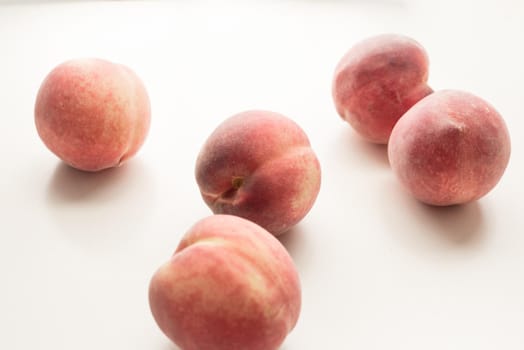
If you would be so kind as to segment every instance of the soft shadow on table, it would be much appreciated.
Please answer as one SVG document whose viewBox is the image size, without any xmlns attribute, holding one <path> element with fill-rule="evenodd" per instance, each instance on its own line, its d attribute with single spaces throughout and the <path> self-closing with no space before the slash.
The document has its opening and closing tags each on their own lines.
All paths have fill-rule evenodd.
<svg viewBox="0 0 524 350">
<path fill-rule="evenodd" d="M 385 195 L 392 196 L 389 201 L 383 201 L 381 207 L 388 230 L 409 243 L 419 248 L 423 246 L 430 250 L 436 249 L 438 244 L 439 248 L 450 249 L 474 249 L 483 242 L 485 235 L 482 207 L 477 200 L 467 204 L 440 207 L 423 204 L 401 189 L 399 183 L 391 184 L 395 189 L 389 192 L 384 191 Z"/>
<path fill-rule="evenodd" d="M 49 201 L 53 204 L 66 204 L 70 202 L 92 200 L 98 197 L 104 197 L 104 192 L 109 192 L 114 191 L 119 182 L 124 181 L 133 167 L 126 164 L 118 168 L 112 168 L 96 172 L 87 172 L 78 170 L 71 167 L 62 162 L 57 165 L 49 183 L 48 194 Z"/>
<path fill-rule="evenodd" d="M 305 226 L 301 222 L 293 227 L 287 232 L 276 238 L 278 239 L 286 249 L 294 261 L 297 266 L 301 269 L 311 261 L 312 250 L 311 241 L 309 238 L 309 233 Z"/>
<path fill-rule="evenodd" d="M 174 344 L 172 343 L 166 342 L 165 346 L 164 346 L 160 349 L 158 350 L 183 350 L 181 349 Z"/>
<path fill-rule="evenodd" d="M 482 237 L 483 232 L 482 227 L 483 220 L 481 207 L 478 202 L 474 202 L 467 204 L 442 207 L 438 207 L 419 203 L 417 204 L 421 207 L 420 212 L 430 227 L 434 229 L 431 231 L 451 243 L 457 246 L 474 244 L 479 241 Z"/>
<path fill-rule="evenodd" d="M 365 4 L 377 4 L 386 5 L 405 6 L 405 1 L 401 0 L 291 0 L 294 1 L 299 1 L 313 3 L 317 2 L 320 3 L 326 3 L 341 4 L 345 3 L 350 4 L 360 3 Z"/>
<path fill-rule="evenodd" d="M 37 4 L 56 3 L 69 3 L 84 2 L 88 2 L 85 0 L 0 0 L 0 5 L 11 5 L 32 4 Z M 108 0 L 92 0 L 89 2 L 101 2 L 106 1 Z"/>
<path fill-rule="evenodd" d="M 389 162 L 387 152 L 387 145 L 372 143 L 364 139 L 354 132 L 349 125 L 342 125 L 341 131 L 339 137 L 339 147 L 342 147 L 337 151 L 348 155 L 346 156 L 354 159 L 359 166 L 363 164 L 368 164 L 372 166 L 378 166 L 384 168 L 389 168 Z"/>
<path fill-rule="evenodd" d="M 156 194 L 155 185 L 148 168 L 139 158 L 135 158 L 118 168 L 109 169 L 93 173 L 76 170 L 60 162 L 50 178 L 47 190 L 47 203 L 46 208 L 56 228 L 55 232 L 61 233 L 70 240 L 84 247 L 101 247 L 105 246 L 110 249 L 123 243 L 133 234 L 140 234 L 151 219 L 154 208 L 153 204 Z"/>
</svg>

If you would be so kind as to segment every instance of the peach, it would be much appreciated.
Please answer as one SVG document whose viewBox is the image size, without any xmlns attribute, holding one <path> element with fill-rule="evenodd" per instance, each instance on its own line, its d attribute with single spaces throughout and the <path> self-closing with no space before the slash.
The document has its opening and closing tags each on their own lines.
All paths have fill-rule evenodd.
<svg viewBox="0 0 524 350">
<path fill-rule="evenodd" d="M 298 321 L 301 305 L 301 291 L 298 273 L 291 258 L 282 244 L 272 235 L 255 223 L 236 216 L 226 215 L 214 215 L 198 221 L 183 237 L 171 259 L 159 268 L 151 279 L 149 291 L 149 303 L 154 318 L 163 333 L 183 350 L 277 350 Z"/>
<path fill-rule="evenodd" d="M 414 104 L 422 98 L 431 93 L 432 89 L 427 85 L 428 73 L 428 57 L 423 47 L 416 41 L 405 36 L 393 34 L 383 34 L 365 39 L 352 47 L 342 58 L 336 68 L 332 85 L 332 93 L 336 109 L 341 118 L 349 123 L 360 136 L 373 143 L 387 144 L 392 129 L 399 118 Z"/>
<path fill-rule="evenodd" d="M 60 64 L 49 73 L 41 85 L 37 95 L 35 106 L 35 121 L 38 134 L 46 146 L 57 156 L 72 167 L 86 171 L 95 171 L 118 166 L 135 154 L 144 142 L 150 126 L 150 102 L 145 87 L 137 75 L 126 66 L 99 59 L 73 59 Z"/>
<path fill-rule="evenodd" d="M 246 218 L 260 225 L 275 235 L 281 235 L 301 220 L 311 209 L 319 192 L 321 174 L 319 162 L 304 131 L 292 120 L 276 112 L 251 110 L 243 112 L 228 118 L 213 131 L 201 149 L 196 162 L 195 177 L 204 200 L 215 214 L 230 214 Z"/>
<path fill-rule="evenodd" d="M 465 203 L 476 200 L 488 193 L 499 181 L 507 166 L 510 155 L 510 140 L 507 128 L 501 116 L 492 106 L 482 99 L 469 93 L 455 90 L 443 90 L 431 94 L 414 105 L 398 122 L 392 132 L 388 148 L 388 154 L 391 167 L 403 186 L 416 198 L 425 203 L 442 206 Z"/>
</svg>

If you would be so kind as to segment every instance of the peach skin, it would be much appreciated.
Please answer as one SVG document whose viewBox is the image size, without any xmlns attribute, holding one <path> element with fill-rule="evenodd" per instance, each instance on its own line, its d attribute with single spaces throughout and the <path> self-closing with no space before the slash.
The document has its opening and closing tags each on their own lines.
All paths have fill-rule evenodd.
<svg viewBox="0 0 524 350">
<path fill-rule="evenodd" d="M 371 142 L 381 144 L 387 144 L 392 128 L 400 117 L 414 104 L 422 98 L 431 93 L 432 89 L 427 85 L 429 60 L 424 49 L 417 41 L 405 36 L 394 34 L 384 34 L 365 39 L 353 46 L 342 58 L 336 67 L 332 84 L 332 94 L 336 109 L 341 118 L 349 123 L 360 136 Z"/>
<path fill-rule="evenodd" d="M 159 268 L 151 279 L 149 290 L 149 302 L 154 319 L 164 334 L 183 350 L 277 350 L 298 321 L 301 305 L 301 291 L 298 273 L 291 258 L 282 244 L 273 236 L 261 227 L 250 221 L 236 216 L 226 215 L 213 215 L 199 221 L 185 234 L 171 259 Z"/>
<path fill-rule="evenodd" d="M 252 110 L 240 113 L 227 119 L 213 131 L 203 146 L 196 161 L 195 176 L 203 198 L 215 214 L 230 214 L 243 217 L 260 225 L 275 235 L 280 235 L 299 222 L 312 208 L 320 189 L 321 173 L 319 162 L 304 131 L 292 120 L 276 112 Z"/>
<path fill-rule="evenodd" d="M 392 169 L 402 185 L 417 199 L 428 204 L 442 206 L 467 203 L 478 199 L 485 195 L 498 183 L 506 168 L 510 157 L 510 137 L 504 121 L 501 116 L 492 106 L 482 99 L 470 93 L 456 90 L 443 90 L 431 94 L 414 105 L 399 121 L 393 129 L 388 148 L 388 155 Z"/>
<path fill-rule="evenodd" d="M 135 154 L 144 142 L 150 126 L 150 103 L 145 87 L 137 75 L 126 66 L 99 59 L 86 58 L 69 60 L 57 66 L 47 75 L 38 92 L 35 105 L 35 122 L 37 131 L 44 144 L 57 156 L 70 166 L 85 171 L 96 171 L 118 166 Z"/>
</svg>

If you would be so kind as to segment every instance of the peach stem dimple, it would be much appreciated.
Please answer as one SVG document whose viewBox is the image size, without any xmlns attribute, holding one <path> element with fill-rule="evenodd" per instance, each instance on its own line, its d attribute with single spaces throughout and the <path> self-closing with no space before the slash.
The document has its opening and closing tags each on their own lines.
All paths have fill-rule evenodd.
<svg viewBox="0 0 524 350">
<path fill-rule="evenodd" d="M 239 176 L 234 176 L 231 181 L 231 187 L 220 196 L 223 199 L 228 199 L 233 198 L 236 193 L 241 186 L 242 186 L 244 182 L 244 178 Z"/>
<path fill-rule="evenodd" d="M 236 176 L 232 178 L 232 188 L 236 190 L 238 190 L 242 185 L 244 181 L 244 178 L 242 177 Z"/>
</svg>

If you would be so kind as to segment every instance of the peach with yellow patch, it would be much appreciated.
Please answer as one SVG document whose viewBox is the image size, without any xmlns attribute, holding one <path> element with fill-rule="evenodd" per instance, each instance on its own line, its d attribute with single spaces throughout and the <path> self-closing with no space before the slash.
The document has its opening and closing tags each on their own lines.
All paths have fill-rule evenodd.
<svg viewBox="0 0 524 350">
<path fill-rule="evenodd" d="M 298 273 L 290 256 L 278 240 L 261 227 L 240 217 L 228 215 L 213 215 L 199 221 L 185 234 L 171 259 L 158 269 L 151 281 L 149 291 L 149 302 L 153 316 L 162 332 L 183 350 L 277 350 L 298 321 L 301 305 L 301 291 Z"/>
<path fill-rule="evenodd" d="M 280 235 L 300 221 L 311 209 L 319 192 L 321 176 L 320 165 L 307 136 L 297 123 L 282 115 L 271 111 L 252 110 L 240 113 L 229 118 L 217 127 L 209 137 L 200 151 L 196 162 L 195 177 L 204 200 L 215 214 L 231 214 L 246 218 L 260 225 L 275 235 Z"/>
<path fill-rule="evenodd" d="M 150 104 L 148 95 L 142 82 L 137 75 L 126 66 L 99 59 L 73 59 L 58 65 L 47 75 L 38 92 L 35 105 L 35 121 L 38 134 L 46 146 L 56 155 L 66 163 L 75 168 L 86 171 L 96 171 L 120 165 L 137 152 L 144 142 L 150 126 Z"/>
</svg>

